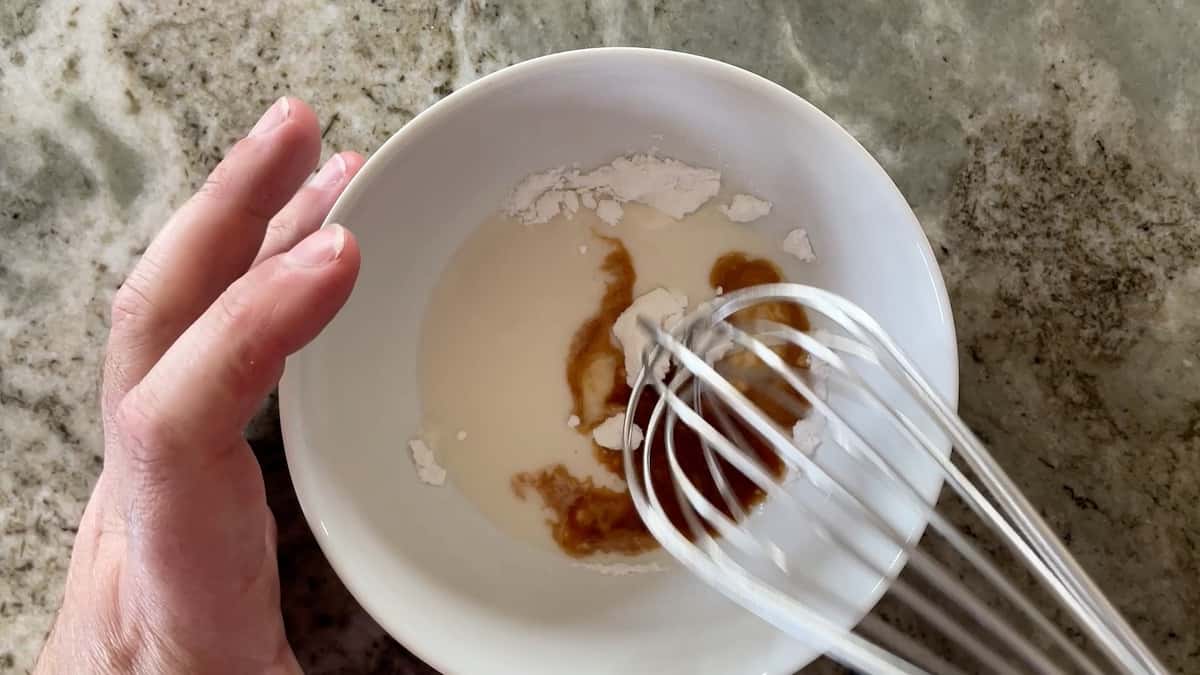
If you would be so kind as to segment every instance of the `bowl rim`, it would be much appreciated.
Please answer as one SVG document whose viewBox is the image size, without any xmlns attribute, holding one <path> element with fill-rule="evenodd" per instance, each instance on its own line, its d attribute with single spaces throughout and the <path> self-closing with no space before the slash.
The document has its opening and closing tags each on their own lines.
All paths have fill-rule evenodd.
<svg viewBox="0 0 1200 675">
<path fill-rule="evenodd" d="M 688 52 L 644 47 L 593 47 L 556 52 L 522 61 L 476 79 L 427 107 L 391 135 L 365 162 L 330 210 L 323 224 L 337 222 L 337 215 L 370 186 L 370 179 L 410 138 L 424 132 L 437 116 L 470 104 L 512 81 L 543 69 L 549 72 L 573 64 L 601 59 L 638 57 L 684 68 L 698 69 L 710 76 L 737 79 L 742 85 L 753 88 L 756 96 L 777 97 L 829 121 L 830 132 L 867 159 L 868 171 L 877 173 L 894 196 L 905 204 L 908 214 L 904 227 L 911 228 L 933 285 L 944 339 L 950 345 L 947 400 L 952 409 L 957 409 L 959 392 L 959 369 L 957 332 L 945 282 L 931 244 L 908 202 L 876 158 L 838 122 L 802 96 L 758 74 L 723 61 Z M 284 373 L 278 388 L 281 432 L 291 479 L 304 517 L 321 551 L 340 580 L 363 610 L 404 648 L 441 673 L 450 666 L 426 645 L 418 642 L 388 619 L 360 578 L 351 572 L 350 556 L 333 543 L 318 514 L 314 512 L 313 499 L 303 481 L 296 481 L 299 446 L 307 444 L 299 411 L 302 395 L 297 376 Z M 875 607 L 894 577 L 903 569 L 907 558 L 901 553 L 890 567 L 887 576 L 874 587 L 856 624 Z M 763 675 L 789 675 L 806 664 L 803 660 L 783 671 Z M 920 539 L 927 525 L 926 521 L 911 534 L 910 543 Z M 941 480 L 926 498 L 931 501 L 941 492 Z"/>
</svg>

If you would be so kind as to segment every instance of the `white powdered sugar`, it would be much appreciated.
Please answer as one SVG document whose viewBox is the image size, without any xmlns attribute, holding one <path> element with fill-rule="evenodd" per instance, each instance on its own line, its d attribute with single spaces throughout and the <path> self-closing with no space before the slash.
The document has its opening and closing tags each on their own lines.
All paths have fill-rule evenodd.
<svg viewBox="0 0 1200 675">
<path fill-rule="evenodd" d="M 670 330 L 683 318 L 688 302 L 687 296 L 681 293 L 662 288 L 657 288 L 637 298 L 615 321 L 612 329 L 613 335 L 623 349 L 627 384 L 632 387 L 642 366 L 642 355 L 653 340 L 638 324 L 638 318 L 642 316 L 665 330 Z M 660 378 L 665 376 L 669 366 L 667 358 L 660 358 L 654 364 L 653 373 Z"/>
<path fill-rule="evenodd" d="M 596 443 L 605 448 L 613 450 L 623 450 L 623 435 L 626 413 L 620 412 L 608 418 L 594 429 L 592 435 Z M 644 437 L 641 428 L 636 424 L 631 424 L 631 448 L 636 449 L 640 446 Z"/>
<path fill-rule="evenodd" d="M 811 262 L 817 260 L 811 244 L 806 230 L 798 227 L 787 234 L 782 244 L 782 250 L 804 262 Z"/>
<path fill-rule="evenodd" d="M 720 209 L 730 221 L 737 223 L 748 223 L 768 215 L 773 207 L 771 203 L 748 194 L 736 194 L 728 205 L 722 205 Z"/>
<path fill-rule="evenodd" d="M 619 223 L 623 215 L 623 209 L 617 201 L 610 199 L 603 199 L 598 202 L 595 209 L 598 217 L 610 226 L 614 226 Z"/>
<path fill-rule="evenodd" d="M 827 427 L 826 418 L 813 406 L 804 417 L 794 423 L 791 431 L 793 444 L 804 454 L 811 456 L 824 441 Z M 806 383 L 819 400 L 828 401 L 828 380 L 831 368 L 823 361 L 815 359 L 804 377 Z M 784 482 L 789 483 L 801 477 L 803 472 L 793 470 L 788 472 Z"/>
<path fill-rule="evenodd" d="M 793 444 L 805 455 L 811 455 L 822 442 L 825 428 L 825 418 L 811 409 L 808 414 L 793 425 L 792 432 Z"/>
<path fill-rule="evenodd" d="M 419 480 L 429 485 L 438 486 L 444 485 L 447 475 L 445 469 L 438 463 L 432 450 L 423 439 L 412 439 L 408 443 Z"/>
<path fill-rule="evenodd" d="M 665 572 L 668 568 L 660 563 L 597 563 L 571 562 L 572 566 L 610 576 L 624 576 L 636 574 Z"/>
<path fill-rule="evenodd" d="M 620 221 L 622 203 L 635 202 L 652 207 L 678 220 L 695 211 L 720 191 L 721 177 L 719 171 L 690 166 L 681 162 L 648 154 L 619 157 L 611 163 L 589 172 L 559 167 L 528 176 L 512 190 L 505 211 L 525 224 L 543 223 L 564 212 L 572 214 L 581 206 L 594 209 L 610 225 Z"/>
</svg>

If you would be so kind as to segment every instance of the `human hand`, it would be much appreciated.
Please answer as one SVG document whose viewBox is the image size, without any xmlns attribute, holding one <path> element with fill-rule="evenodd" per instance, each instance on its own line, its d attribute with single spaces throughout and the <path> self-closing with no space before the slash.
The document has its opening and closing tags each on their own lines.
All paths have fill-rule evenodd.
<svg viewBox="0 0 1200 675">
<path fill-rule="evenodd" d="M 303 188 L 320 155 L 319 127 L 313 111 L 296 99 L 279 99 L 215 169 L 201 190 L 172 216 L 114 297 L 102 392 L 104 466 L 78 528 L 62 607 L 37 666 L 37 673 L 119 672 L 124 673 L 280 673 L 300 671 L 284 632 L 280 607 L 275 522 L 266 502 L 262 474 L 241 431 L 281 376 L 285 358 L 314 338 L 348 299 L 361 261 L 355 238 L 339 226 L 317 228 L 364 159 L 350 151 L 333 156 Z"/>
</svg>

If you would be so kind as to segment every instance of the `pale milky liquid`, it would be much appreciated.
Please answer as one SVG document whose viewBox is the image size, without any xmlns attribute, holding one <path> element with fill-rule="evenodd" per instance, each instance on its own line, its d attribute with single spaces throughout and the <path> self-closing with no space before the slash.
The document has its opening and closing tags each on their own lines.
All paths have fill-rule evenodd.
<svg viewBox="0 0 1200 675">
<path fill-rule="evenodd" d="M 688 294 L 689 308 L 714 295 L 707 282 L 713 262 L 726 252 L 737 251 L 774 260 L 786 272 L 789 265 L 777 242 L 758 232 L 752 224 L 731 224 L 713 203 L 678 222 L 649 207 L 627 204 L 621 223 L 611 227 L 587 210 L 529 227 L 502 215 L 486 221 L 466 240 L 447 265 L 431 297 L 422 328 L 421 377 L 424 434 L 454 484 L 503 531 L 528 542 L 556 550 L 538 494 L 530 491 L 525 502 L 516 498 L 510 482 L 514 474 L 563 462 L 576 477 L 591 476 L 599 484 L 619 488 L 624 484 L 594 460 L 590 438 L 567 426 L 572 404 L 565 373 L 569 346 L 576 330 L 596 312 L 605 287 L 600 265 L 611 247 L 594 234 L 620 238 L 631 255 L 637 275 L 634 297 L 662 285 Z"/>
</svg>

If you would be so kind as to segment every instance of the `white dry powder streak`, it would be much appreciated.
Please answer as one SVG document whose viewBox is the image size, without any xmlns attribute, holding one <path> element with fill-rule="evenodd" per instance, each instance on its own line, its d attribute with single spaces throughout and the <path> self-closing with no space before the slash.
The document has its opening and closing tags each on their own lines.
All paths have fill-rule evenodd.
<svg viewBox="0 0 1200 675">
<path fill-rule="evenodd" d="M 572 214 L 582 205 L 586 208 L 595 208 L 599 216 L 614 226 L 622 216 L 621 205 L 628 202 L 637 202 L 654 208 L 676 219 L 680 219 L 698 209 L 720 191 L 721 176 L 718 171 L 690 166 L 679 161 L 647 154 L 616 158 L 612 163 L 588 172 L 564 167 L 555 168 L 528 176 L 512 190 L 504 211 L 526 224 L 544 223 L 565 211 Z"/>
<path fill-rule="evenodd" d="M 571 562 L 572 566 L 610 576 L 624 576 L 636 574 L 665 572 L 668 568 L 660 563 L 642 563 L 638 564 L 624 563 L 595 563 Z"/>
</svg>

